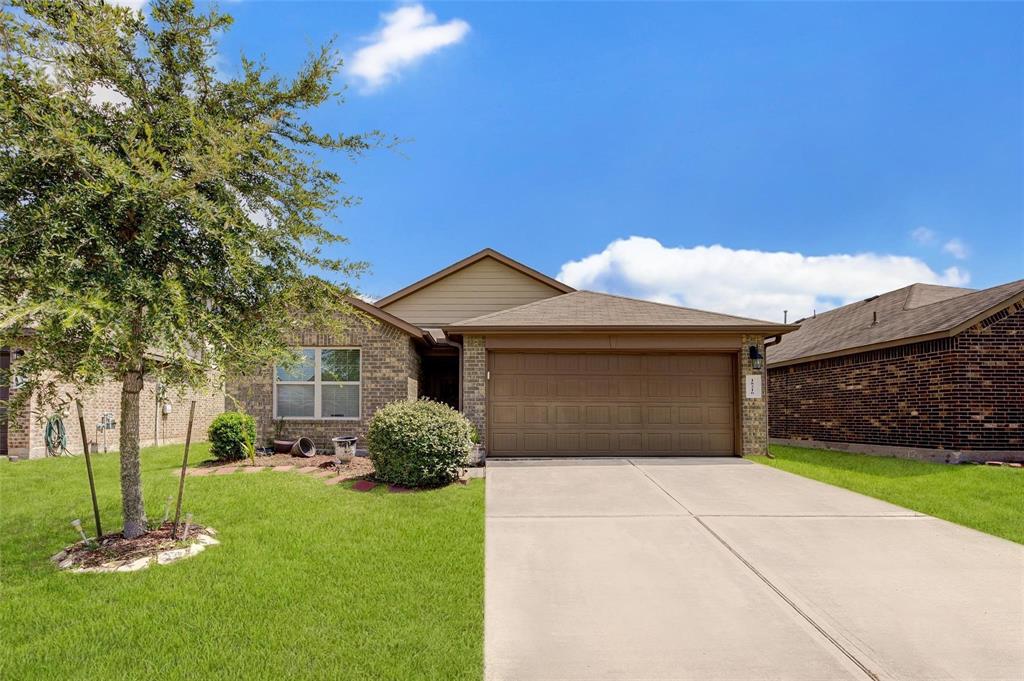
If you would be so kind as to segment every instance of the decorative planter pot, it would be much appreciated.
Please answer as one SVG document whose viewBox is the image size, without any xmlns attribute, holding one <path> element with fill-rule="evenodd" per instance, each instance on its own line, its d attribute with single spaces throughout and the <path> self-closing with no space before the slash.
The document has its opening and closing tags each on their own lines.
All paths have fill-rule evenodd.
<svg viewBox="0 0 1024 681">
<path fill-rule="evenodd" d="M 483 465 L 485 458 L 485 453 L 480 444 L 474 444 L 467 457 L 466 462 L 468 466 L 478 466 Z"/>
<path fill-rule="evenodd" d="M 357 439 L 355 436 L 344 436 L 340 437 L 332 438 L 332 442 L 334 446 L 334 453 L 340 465 L 349 463 L 355 454 Z"/>
<path fill-rule="evenodd" d="M 316 447 L 312 440 L 306 437 L 301 437 L 295 441 L 290 450 L 292 455 L 298 457 L 309 458 L 316 455 Z"/>
<path fill-rule="evenodd" d="M 276 453 L 290 453 L 295 442 L 294 440 L 279 440 L 275 439 L 273 442 L 273 451 Z"/>
</svg>

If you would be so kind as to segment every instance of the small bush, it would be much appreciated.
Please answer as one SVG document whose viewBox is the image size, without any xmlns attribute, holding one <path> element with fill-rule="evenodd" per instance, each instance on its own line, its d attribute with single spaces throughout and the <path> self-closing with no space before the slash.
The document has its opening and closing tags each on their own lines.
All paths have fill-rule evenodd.
<svg viewBox="0 0 1024 681">
<path fill-rule="evenodd" d="M 445 404 L 424 399 L 416 402 L 397 402 L 386 405 L 375 413 L 370 423 L 368 433 L 369 454 L 374 466 L 377 478 L 386 482 L 411 487 L 436 486 L 450 483 L 456 479 L 472 447 L 472 426 L 462 414 Z"/>
<path fill-rule="evenodd" d="M 214 418 L 208 430 L 208 438 L 211 444 L 210 450 L 214 457 L 220 460 L 232 460 L 244 458 L 256 441 L 256 423 L 252 416 L 239 412 L 224 412 Z"/>
</svg>

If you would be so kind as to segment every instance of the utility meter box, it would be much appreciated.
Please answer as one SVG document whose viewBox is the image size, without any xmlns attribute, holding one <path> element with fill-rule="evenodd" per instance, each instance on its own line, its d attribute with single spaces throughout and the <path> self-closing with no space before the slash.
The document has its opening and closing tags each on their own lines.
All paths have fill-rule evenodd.
<svg viewBox="0 0 1024 681">
<path fill-rule="evenodd" d="M 172 407 L 171 403 L 167 402 L 164 402 L 162 406 L 162 412 L 165 416 L 172 413 Z"/>
</svg>

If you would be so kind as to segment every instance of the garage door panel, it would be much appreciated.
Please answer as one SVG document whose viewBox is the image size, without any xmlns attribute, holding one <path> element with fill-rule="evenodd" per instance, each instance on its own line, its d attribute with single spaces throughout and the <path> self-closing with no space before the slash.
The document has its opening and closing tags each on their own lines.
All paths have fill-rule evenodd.
<svg viewBox="0 0 1024 681">
<path fill-rule="evenodd" d="M 545 406 L 532 405 L 522 406 L 522 418 L 521 423 L 528 425 L 545 425 L 549 423 L 549 407 Z"/>
<path fill-rule="evenodd" d="M 733 411 L 731 407 L 727 406 L 710 406 L 705 409 L 707 414 L 706 423 L 710 425 L 715 425 L 719 426 L 732 424 L 733 418 Z"/>
<path fill-rule="evenodd" d="M 582 379 L 574 376 L 564 377 L 554 378 L 554 389 L 553 394 L 560 398 L 576 398 L 584 395 L 583 383 Z"/>
<path fill-rule="evenodd" d="M 731 432 L 722 432 L 718 433 L 709 433 L 705 434 L 705 451 L 717 454 L 732 454 L 734 445 L 733 440 L 733 436 Z"/>
<path fill-rule="evenodd" d="M 554 407 L 555 415 L 555 423 L 561 425 L 567 424 L 576 425 L 582 422 L 581 411 L 580 405 L 557 405 Z"/>
<path fill-rule="evenodd" d="M 643 424 L 642 413 L 642 407 L 638 405 L 622 405 L 617 408 L 617 422 L 619 425 L 636 426 Z"/>
<path fill-rule="evenodd" d="M 684 432 L 679 434 L 679 446 L 682 451 L 705 451 L 705 443 L 702 432 Z"/>
<path fill-rule="evenodd" d="M 629 433 L 620 433 L 618 436 L 618 449 L 627 453 L 643 452 L 643 434 L 639 432 L 631 432 Z"/>
<path fill-rule="evenodd" d="M 678 408 L 678 423 L 681 425 L 700 425 L 704 423 L 704 408 L 699 406 L 685 406 Z"/>
<path fill-rule="evenodd" d="M 601 453 L 613 450 L 611 439 L 611 434 L 607 432 L 584 432 L 582 436 L 585 446 L 585 452 Z"/>
<path fill-rule="evenodd" d="M 731 378 L 733 374 L 733 357 L 726 355 L 710 355 L 704 357 L 703 361 L 705 366 L 706 373 L 723 376 Z"/>
<path fill-rule="evenodd" d="M 519 423 L 518 414 L 519 409 L 514 405 L 495 405 L 491 412 L 492 422 L 493 426 L 512 425 L 516 425 Z"/>
<path fill-rule="evenodd" d="M 735 358 L 730 355 L 593 353 L 539 353 L 491 352 L 489 393 L 491 428 L 488 447 L 493 455 L 538 454 L 732 454 L 734 447 L 735 398 L 739 387 L 734 375 Z"/>
<path fill-rule="evenodd" d="M 572 453 L 581 451 L 580 437 L 578 432 L 570 432 L 566 433 L 555 433 L 553 437 L 554 442 L 553 447 L 556 453 Z"/>
<path fill-rule="evenodd" d="M 704 394 L 707 398 L 718 401 L 722 400 L 727 401 L 731 401 L 731 397 L 736 388 L 732 381 L 723 377 L 710 378 L 703 379 L 702 386 Z"/>
</svg>

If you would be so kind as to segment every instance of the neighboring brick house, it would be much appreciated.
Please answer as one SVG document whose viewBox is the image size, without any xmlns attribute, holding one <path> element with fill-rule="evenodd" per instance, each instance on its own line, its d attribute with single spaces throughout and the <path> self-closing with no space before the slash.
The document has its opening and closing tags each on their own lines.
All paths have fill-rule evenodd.
<svg viewBox="0 0 1024 681">
<path fill-rule="evenodd" d="M 651 455 L 658 456 L 763 454 L 767 448 L 766 413 L 762 390 L 764 341 L 797 327 L 576 290 L 488 248 L 371 304 L 352 299 L 361 314 L 341 338 L 309 333 L 295 342 L 307 360 L 295 370 L 273 368 L 229 382 L 229 401 L 257 417 L 262 441 L 310 436 L 319 447 L 328 447 L 332 436 L 365 435 L 374 411 L 389 402 L 427 396 L 462 410 L 478 429 L 488 456 Z"/>
<path fill-rule="evenodd" d="M 181 443 L 185 440 L 190 402 L 194 398 L 197 403 L 193 434 L 194 440 L 205 440 L 208 427 L 213 418 L 224 410 L 224 394 L 221 390 L 175 392 L 172 388 L 158 391 L 154 377 L 146 377 L 140 397 L 140 442 L 142 446 Z M 82 400 L 88 438 L 93 451 L 117 450 L 119 441 L 121 384 L 115 381 L 108 381 L 83 393 L 77 393 L 69 386 L 60 387 L 58 394 L 69 392 Z M 20 458 L 38 458 L 46 456 L 45 421 L 56 413 L 54 409 L 43 404 L 33 395 L 28 406 L 6 420 L 0 418 L 0 456 L 16 456 Z M 73 404 L 68 404 L 61 414 L 67 438 L 67 448 L 73 455 L 83 452 L 80 426 Z M 0 367 L 6 369 L 22 350 L 3 347 L 0 351 Z M 112 415 L 114 429 L 96 429 L 105 414 Z M 0 402 L 4 402 L 17 390 L 0 385 Z"/>
<path fill-rule="evenodd" d="M 1024 284 L 1022 280 L 980 291 L 916 284 L 799 321 L 802 327 L 768 348 L 770 433 L 773 442 L 800 444 L 853 451 L 955 462 L 993 459 L 1024 460 Z"/>
</svg>

